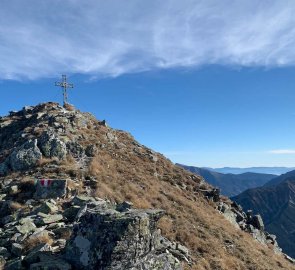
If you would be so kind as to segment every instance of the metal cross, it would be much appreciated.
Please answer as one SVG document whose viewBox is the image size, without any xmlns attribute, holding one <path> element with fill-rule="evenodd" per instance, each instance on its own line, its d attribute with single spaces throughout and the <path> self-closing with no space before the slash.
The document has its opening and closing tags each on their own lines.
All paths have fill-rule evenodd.
<svg viewBox="0 0 295 270">
<path fill-rule="evenodd" d="M 71 83 L 67 83 L 67 79 L 66 75 L 62 75 L 62 81 L 60 82 L 55 82 L 55 86 L 59 86 L 63 88 L 63 105 L 66 106 L 64 105 L 68 104 L 68 98 L 67 89 L 70 88 L 74 88 L 74 85 Z"/>
</svg>

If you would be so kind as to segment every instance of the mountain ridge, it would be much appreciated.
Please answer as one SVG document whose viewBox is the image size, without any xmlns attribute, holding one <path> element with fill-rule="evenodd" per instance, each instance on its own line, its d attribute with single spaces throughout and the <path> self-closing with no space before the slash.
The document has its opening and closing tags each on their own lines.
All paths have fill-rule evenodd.
<svg viewBox="0 0 295 270">
<path fill-rule="evenodd" d="M 265 222 L 266 229 L 277 236 L 277 239 L 284 252 L 285 252 L 291 256 L 295 256 L 295 247 L 294 243 L 295 239 L 294 233 L 295 229 L 295 219 L 293 218 L 295 215 L 295 207 L 294 203 L 295 199 L 295 177 L 288 177 L 276 184 L 267 185 L 258 188 L 250 189 L 231 199 L 243 206 L 244 209 L 252 209 L 256 213 L 260 213 L 262 216 Z"/>
<path fill-rule="evenodd" d="M 196 173 L 202 176 L 209 183 L 221 189 L 222 194 L 230 197 L 237 195 L 250 188 L 261 186 L 265 184 L 275 177 L 277 175 L 266 174 L 262 174 L 247 172 L 240 174 L 225 174 L 214 171 L 207 170 L 203 168 L 200 168 L 192 166 L 188 166 L 180 164 L 175 164 L 182 167 L 192 172 Z"/>
<path fill-rule="evenodd" d="M 214 171 L 222 173 L 226 173 L 239 174 L 249 172 L 256 173 L 269 174 L 280 175 L 288 172 L 292 170 L 295 170 L 295 167 L 244 167 L 246 168 L 232 167 L 215 168 L 205 167 L 201 167 L 209 170 Z"/>
<path fill-rule="evenodd" d="M 83 113 L 71 106 L 64 108 L 56 103 L 44 103 L 36 106 L 29 106 L 0 118 L 0 213 L 1 227 L 0 234 L 1 254 L 0 262 L 12 267 L 39 269 L 50 263 L 62 262 L 65 270 L 74 265 L 78 269 L 117 269 L 120 264 L 129 264 L 135 269 L 158 269 L 146 263 L 154 262 L 163 270 L 163 263 L 170 269 L 245 269 L 295 269 L 295 266 L 280 253 L 274 237 L 263 231 L 263 225 L 259 216 L 249 217 L 235 204 L 198 176 L 176 166 L 162 155 L 140 144 L 128 133 L 110 128 L 105 122 L 97 120 L 89 113 Z M 128 240 L 132 247 L 139 246 L 137 252 L 129 252 L 126 247 Z M 148 210 L 158 208 L 165 210 L 165 216 L 158 220 L 162 211 Z M 101 231 L 110 236 L 107 243 L 102 239 Z M 107 248 L 108 244 L 113 247 L 115 257 L 111 256 Z M 108 256 L 104 259 L 98 256 L 99 252 L 107 252 Z M 90 220 L 97 220 L 92 228 L 88 226 Z M 93 252 L 89 247 L 98 248 L 97 252 Z M 110 241 L 115 238 L 121 241 Z M 111 222 L 114 226 L 106 226 Z"/>
</svg>

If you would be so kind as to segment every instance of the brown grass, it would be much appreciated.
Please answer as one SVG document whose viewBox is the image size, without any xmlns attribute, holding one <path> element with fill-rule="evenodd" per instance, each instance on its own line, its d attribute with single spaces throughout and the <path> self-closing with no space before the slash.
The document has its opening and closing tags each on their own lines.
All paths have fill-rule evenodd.
<svg viewBox="0 0 295 270">
<path fill-rule="evenodd" d="M 133 151 L 133 145 L 129 145 L 127 140 L 125 149 L 108 149 L 98 154 L 92 161 L 89 167 L 89 174 L 94 176 L 99 180 L 94 195 L 117 202 L 125 200 L 131 201 L 135 207 L 144 208 L 161 208 L 166 210 L 166 215 L 159 223 L 159 227 L 170 240 L 177 241 L 189 247 L 193 261 L 192 268 L 186 265 L 184 269 L 218 269 L 222 270 L 237 269 L 251 269 L 255 270 L 274 269 L 295 269 L 295 268 L 281 257 L 276 255 L 269 249 L 254 241 L 251 236 L 235 228 L 214 209 L 215 203 L 209 204 L 201 195 L 195 192 L 199 188 L 200 178 L 193 180 L 190 174 L 172 164 L 161 156 L 158 156 L 159 160 L 155 163 L 151 163 L 149 158 L 145 155 L 145 148 L 142 149 L 142 156 L 135 155 Z M 228 239 L 233 243 L 227 248 L 226 243 Z M 204 189 L 209 185 L 204 184 Z M 115 156 L 112 151 L 116 152 Z"/>
<path fill-rule="evenodd" d="M 10 208 L 13 212 L 19 210 L 19 209 L 23 209 L 25 206 L 24 205 L 17 202 L 11 202 L 10 204 Z"/>
<path fill-rule="evenodd" d="M 40 236 L 36 236 L 32 237 L 32 236 L 25 240 L 24 245 L 24 247 L 25 251 L 28 251 L 32 249 L 40 244 L 46 243 L 50 245 L 53 243 L 53 239 L 47 234 L 43 233 L 45 234 L 40 234 Z"/>
</svg>

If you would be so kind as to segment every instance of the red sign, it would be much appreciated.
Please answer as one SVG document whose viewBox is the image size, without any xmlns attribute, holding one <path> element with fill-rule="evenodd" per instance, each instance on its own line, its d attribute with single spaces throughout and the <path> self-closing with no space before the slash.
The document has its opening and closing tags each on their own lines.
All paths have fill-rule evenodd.
<svg viewBox="0 0 295 270">
<path fill-rule="evenodd" d="M 43 179 L 39 180 L 41 186 L 45 187 L 49 187 L 51 185 L 52 181 L 51 179 Z"/>
</svg>

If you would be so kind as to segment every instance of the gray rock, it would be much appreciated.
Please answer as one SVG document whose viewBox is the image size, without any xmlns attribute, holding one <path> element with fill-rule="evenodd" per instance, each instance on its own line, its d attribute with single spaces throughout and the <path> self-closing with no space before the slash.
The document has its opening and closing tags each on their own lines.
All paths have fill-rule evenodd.
<svg viewBox="0 0 295 270">
<path fill-rule="evenodd" d="M 158 161 L 158 157 L 156 155 L 150 154 L 149 157 L 152 162 L 157 162 Z"/>
<path fill-rule="evenodd" d="M 42 158 L 42 154 L 40 150 L 37 145 L 37 141 L 36 139 L 34 140 L 30 140 L 25 143 L 18 148 L 13 151 L 9 158 L 11 168 L 15 171 L 26 170 L 24 169 L 29 169 L 37 165 L 38 161 Z"/>
<path fill-rule="evenodd" d="M 29 219 L 28 219 L 23 222 L 19 222 L 22 224 L 18 226 L 16 226 L 17 231 L 22 234 L 27 234 L 36 230 L 36 226 L 33 221 L 32 221 Z"/>
<path fill-rule="evenodd" d="M 65 158 L 67 154 L 67 148 L 65 143 L 58 138 L 57 139 L 56 135 L 52 132 L 45 131 L 42 135 L 39 140 L 39 141 L 38 145 L 45 157 L 50 158 L 56 157 L 61 160 Z"/>
<path fill-rule="evenodd" d="M 237 219 L 237 215 L 229 208 L 227 208 L 224 212 L 223 214 L 225 218 L 237 228 L 239 228 L 240 227 L 236 220 Z"/>
<path fill-rule="evenodd" d="M 110 143 L 117 141 L 118 139 L 114 133 L 110 131 L 106 133 L 106 137 Z"/>
<path fill-rule="evenodd" d="M 37 210 L 37 212 L 41 212 L 47 214 L 53 214 L 57 212 L 58 211 L 58 207 L 52 203 L 46 201 L 46 202 L 43 203 Z"/>
<path fill-rule="evenodd" d="M 79 269 L 168 269 L 181 269 L 179 261 L 170 254 L 162 251 L 159 240 L 160 238 L 159 232 L 156 228 L 156 224 L 159 218 L 163 215 L 163 211 L 159 210 L 131 210 L 127 212 L 120 213 L 114 210 L 89 209 L 81 218 L 75 229 L 71 238 L 66 247 L 66 257 L 73 265 Z"/>
<path fill-rule="evenodd" d="M 28 265 L 39 262 L 40 261 L 40 257 L 42 254 L 51 255 L 52 251 L 52 247 L 50 245 L 46 244 L 41 244 L 31 250 L 27 256 L 25 256 L 24 261 L 25 264 Z"/>
<path fill-rule="evenodd" d="M 184 246 L 178 243 L 176 246 L 177 251 L 178 250 L 185 255 L 188 256 L 189 252 L 188 248 L 187 248 Z"/>
<path fill-rule="evenodd" d="M 77 142 L 69 142 L 66 144 L 68 152 L 75 158 L 82 158 L 85 154 L 85 152 L 83 146 L 82 146 Z"/>
<path fill-rule="evenodd" d="M 63 220 L 63 216 L 59 214 L 55 214 L 57 215 L 48 215 L 45 217 L 41 218 L 41 224 L 45 225 L 48 224 L 57 222 Z"/>
<path fill-rule="evenodd" d="M 66 245 L 66 242 L 68 242 L 64 239 L 59 239 L 55 241 L 55 245 L 59 246 L 62 250 Z"/>
<path fill-rule="evenodd" d="M 65 210 L 63 213 L 64 217 L 66 217 L 69 222 L 73 222 L 75 219 L 81 207 L 77 205 L 73 205 L 75 206 L 72 206 L 66 209 Z"/>
<path fill-rule="evenodd" d="M 78 195 L 76 196 L 75 196 L 73 200 L 72 201 L 72 202 L 74 205 L 83 206 L 88 203 L 95 203 L 96 201 L 97 200 L 93 197 L 84 195 Z"/>
<path fill-rule="evenodd" d="M 18 186 L 16 185 L 12 185 L 14 186 L 10 186 L 9 189 L 9 194 L 12 195 L 18 193 L 19 189 L 18 191 Z"/>
<path fill-rule="evenodd" d="M 11 252 L 15 255 L 19 257 L 21 256 L 24 250 L 24 248 L 21 244 L 17 243 L 13 243 L 11 247 Z"/>
</svg>

